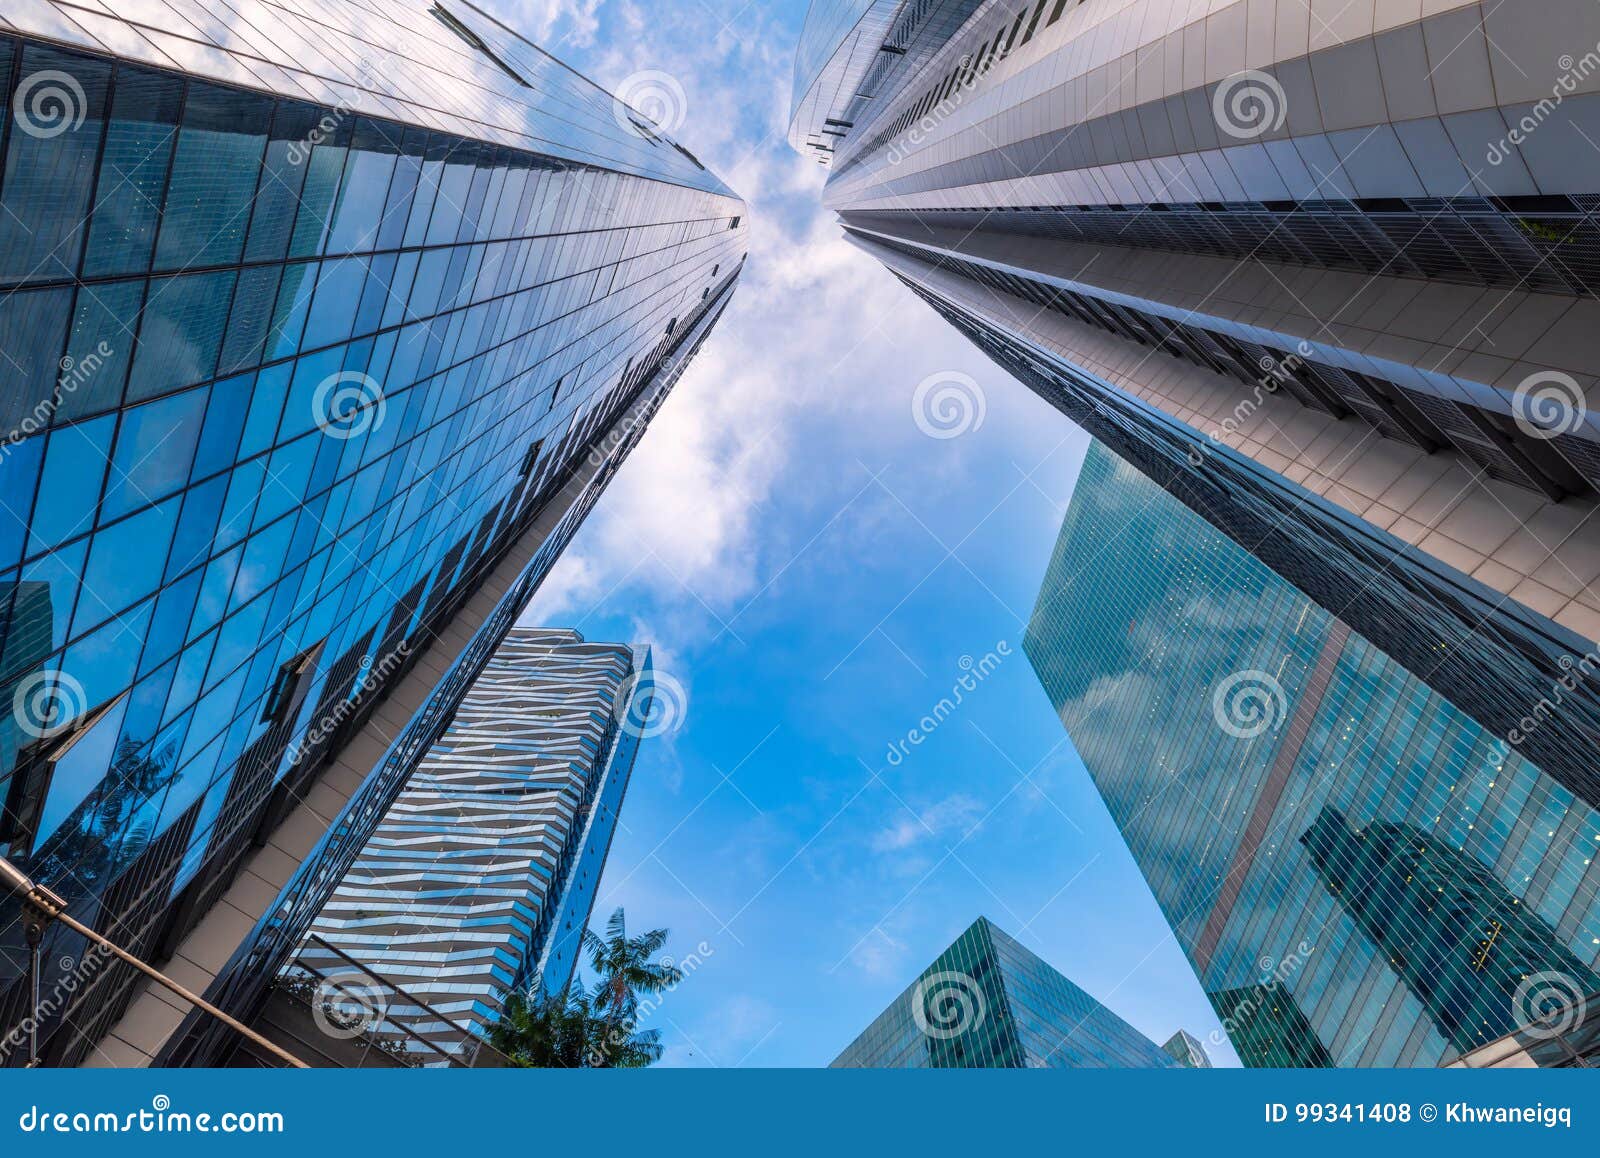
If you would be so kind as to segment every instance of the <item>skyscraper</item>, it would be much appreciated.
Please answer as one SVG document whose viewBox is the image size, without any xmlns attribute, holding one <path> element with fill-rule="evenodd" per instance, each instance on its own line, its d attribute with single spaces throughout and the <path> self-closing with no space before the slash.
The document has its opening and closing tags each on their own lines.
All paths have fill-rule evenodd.
<svg viewBox="0 0 1600 1158">
<path fill-rule="evenodd" d="M 6 11 L 0 70 L 5 109 L 0 180 L 0 353 L 7 368 L 0 459 L 0 704 L 16 717 L 0 770 L 4 851 L 139 956 L 160 961 L 231 1009 L 247 1006 L 282 964 L 725 307 L 746 251 L 743 203 L 714 175 L 645 119 L 463 0 L 118 6 L 48 1 Z M 94 974 L 44 1028 L 47 1061 L 120 1064 L 206 1060 L 210 1032 L 119 964 Z M 27 1015 L 14 898 L 0 906 L 0 1026 Z M 45 947 L 47 993 L 77 946 L 60 937 Z"/>
<path fill-rule="evenodd" d="M 509 993 L 523 989 L 564 990 L 571 980 L 653 695 L 649 653 L 620 645 L 588 643 L 575 631 L 518 628 L 507 637 L 468 693 L 451 724 L 422 762 L 318 918 L 290 973 L 337 983 L 358 962 L 358 978 L 370 973 L 419 1000 L 419 1007 L 385 1001 L 378 1032 L 391 1023 L 430 1043 L 442 1054 L 459 1054 L 467 1045 L 457 1026 L 481 1034 L 496 1019 Z"/>
<path fill-rule="evenodd" d="M 835 1068 L 1035 1068 L 1174 1067 L 1174 1058 L 989 921 L 980 917 L 831 1063 Z"/>
<path fill-rule="evenodd" d="M 1183 1030 L 1179 1030 L 1163 1044 L 1162 1048 L 1182 1066 L 1186 1068 L 1212 1068 L 1212 1065 L 1201 1043 L 1191 1034 Z"/>
<path fill-rule="evenodd" d="M 1114 0 L 933 0 L 905 3 L 814 3 L 798 57 L 791 142 L 831 167 L 825 195 L 850 237 L 1018 378 L 1498 735 L 1508 736 L 1600 635 L 1600 414 L 1590 412 L 1600 232 L 1592 216 L 1600 186 L 1591 140 L 1600 139 L 1600 27 L 1583 1 L 1349 5 L 1330 13 L 1298 0 L 1177 5 Z M 1590 755 L 1600 730 L 1600 688 L 1586 679 L 1520 744 L 1547 772 L 1594 803 L 1600 794 Z"/>
<path fill-rule="evenodd" d="M 1585 801 L 1103 445 L 1093 445 L 1086 458 L 1026 635 L 1024 649 L 1242 1061 L 1265 1066 L 1425 1066 L 1448 1063 L 1521 1027 L 1536 1026 L 1551 1008 L 1600 991 L 1600 814 Z"/>
</svg>

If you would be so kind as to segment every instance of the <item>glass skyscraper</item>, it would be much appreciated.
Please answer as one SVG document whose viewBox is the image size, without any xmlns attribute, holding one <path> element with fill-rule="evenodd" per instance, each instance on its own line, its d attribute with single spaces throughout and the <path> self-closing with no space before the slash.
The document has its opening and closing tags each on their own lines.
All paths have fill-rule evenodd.
<svg viewBox="0 0 1600 1158">
<path fill-rule="evenodd" d="M 1244 1063 L 1269 1066 L 1429 1066 L 1448 1063 L 1523 1027 L 1536 1039 L 1600 989 L 1600 814 L 1584 800 L 1110 450 L 1096 442 L 1086 458 L 1025 638 L 1025 651 Z"/>
<path fill-rule="evenodd" d="M 1180 1029 L 1161 1047 L 1182 1066 L 1188 1068 L 1213 1068 L 1202 1044 L 1192 1034 Z"/>
<path fill-rule="evenodd" d="M 746 252 L 743 203 L 692 155 L 627 107 L 463 0 L 224 4 L 219 0 L 117 5 L 44 0 L 7 10 L 0 45 L 0 362 L 5 366 L 0 415 L 0 849 L 109 935 L 232 1008 L 243 1008 L 281 964 L 726 305 Z M 116 964 L 85 978 L 41 1034 L 50 1063 L 134 1064 L 205 1060 L 207 1031 Z M 0 1027 L 27 1015 L 17 903 L 0 898 Z M 82 947 L 58 935 L 44 949 L 46 992 Z"/>
<path fill-rule="evenodd" d="M 836 1068 L 1037 1068 L 1174 1067 L 1175 1059 L 987 919 L 979 918 L 830 1064 Z"/>
<path fill-rule="evenodd" d="M 388 1035 L 425 1065 L 470 1052 L 514 990 L 564 991 L 571 982 L 640 741 L 649 721 L 653 682 L 648 649 L 586 641 L 574 630 L 513 629 L 467 694 L 449 727 L 424 759 L 324 909 L 286 977 L 314 981 L 331 1001 L 341 1001 L 345 981 L 365 993 L 370 976 L 398 992 L 372 1005 L 376 1036 Z"/>
<path fill-rule="evenodd" d="M 1600 638 L 1600 423 L 1592 351 L 1600 268 L 1600 173 L 1590 141 L 1600 138 L 1600 29 L 1586 0 L 1353 4 L 1327 15 L 1300 0 L 1144 5 L 1118 0 L 817 1 L 805 28 L 796 67 L 791 143 L 830 168 L 824 197 L 854 241 L 1018 378 L 1444 695 L 1591 803 L 1600 800 L 1592 753 L 1600 733 L 1600 681 L 1576 680 L 1532 731 L 1521 724 Z"/>
</svg>

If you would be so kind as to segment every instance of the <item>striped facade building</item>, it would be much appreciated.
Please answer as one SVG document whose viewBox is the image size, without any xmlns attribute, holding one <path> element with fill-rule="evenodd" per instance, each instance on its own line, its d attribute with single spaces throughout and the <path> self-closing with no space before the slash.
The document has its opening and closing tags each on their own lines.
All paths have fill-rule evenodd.
<svg viewBox="0 0 1600 1158">
<path fill-rule="evenodd" d="M 830 168 L 823 197 L 854 241 L 998 363 L 1139 470 L 1584 800 L 1600 802 L 1592 756 L 1600 728 L 1600 680 L 1566 678 L 1600 660 L 1600 411 L 1592 404 L 1600 271 L 1600 12 L 1589 0 L 1388 0 L 1375 4 L 1270 0 L 816 0 L 798 53 L 791 144 Z"/>
<path fill-rule="evenodd" d="M 451 724 L 421 764 L 322 912 L 289 973 L 325 982 L 337 1001 L 349 1001 L 349 990 L 384 991 L 373 1032 L 423 1051 L 428 1064 L 469 1051 L 462 1030 L 481 1032 L 496 1019 L 508 994 L 522 988 L 562 989 L 570 982 L 652 697 L 648 649 L 585 641 L 576 631 L 517 628 L 507 638 L 470 690 Z"/>
</svg>

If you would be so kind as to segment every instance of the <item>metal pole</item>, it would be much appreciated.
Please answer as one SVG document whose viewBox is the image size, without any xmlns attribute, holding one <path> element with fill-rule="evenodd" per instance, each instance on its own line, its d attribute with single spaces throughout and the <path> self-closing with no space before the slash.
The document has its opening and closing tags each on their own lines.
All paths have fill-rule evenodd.
<svg viewBox="0 0 1600 1158">
<path fill-rule="evenodd" d="M 24 899 L 25 903 L 48 920 L 57 920 L 89 939 L 190 1004 L 213 1017 L 293 1068 L 309 1068 L 306 1063 L 112 942 L 65 912 L 65 902 L 48 890 L 37 885 L 7 860 L 0 858 L 0 873 Z M 36 963 L 34 982 L 34 1009 L 38 1008 L 38 972 Z"/>
<path fill-rule="evenodd" d="M 30 1047 L 28 1068 L 35 1068 L 39 1065 L 37 1032 L 40 1003 L 40 947 L 36 943 L 30 945 L 30 962 L 31 996 L 33 1014 L 29 1021 L 30 1031 Z"/>
</svg>

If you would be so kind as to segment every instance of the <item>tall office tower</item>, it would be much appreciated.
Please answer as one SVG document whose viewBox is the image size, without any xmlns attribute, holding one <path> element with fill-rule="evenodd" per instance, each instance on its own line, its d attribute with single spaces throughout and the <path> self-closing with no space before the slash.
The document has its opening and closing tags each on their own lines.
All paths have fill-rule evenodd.
<svg viewBox="0 0 1600 1158">
<path fill-rule="evenodd" d="M 830 1064 L 836 1068 L 1170 1068 L 1177 1064 L 1170 1055 L 989 921 L 980 917 Z"/>
<path fill-rule="evenodd" d="M 4 853 L 140 957 L 160 962 L 231 1009 L 255 1001 L 448 717 L 726 304 L 746 251 L 743 204 L 694 158 L 610 96 L 462 0 L 190 0 L 125 6 L 45 0 L 6 8 L 0 47 L 0 363 L 7 367 L 0 411 L 0 591 L 28 593 L 0 609 L 0 702 L 27 738 L 0 769 Z M 204 1061 L 203 1029 L 119 964 L 76 978 L 59 970 L 80 948 L 59 935 L 46 946 L 44 1059 L 57 1064 Z M 0 1029 L 27 1017 L 15 899 L 0 907 Z"/>
<path fill-rule="evenodd" d="M 342 979 L 367 998 L 375 1037 L 388 1039 L 426 1065 L 471 1052 L 462 1030 L 481 1035 L 514 990 L 565 990 L 573 973 L 653 695 L 648 653 L 616 644 L 588 643 L 574 630 L 514 629 L 479 676 L 446 731 L 428 753 L 318 918 L 287 977 L 314 981 L 334 1003 L 344 1000 Z M 366 992 L 375 979 L 395 988 L 374 996 Z"/>
<path fill-rule="evenodd" d="M 832 167 L 824 195 L 852 238 L 1013 374 L 1489 728 L 1507 736 L 1600 635 L 1599 413 L 1591 413 L 1600 272 L 1600 165 L 1600 17 L 1588 0 L 1349 4 L 1267 0 L 1182 4 L 1149 0 L 953 0 L 817 2 L 798 54 L 792 143 Z M 1600 682 L 1582 681 L 1525 744 L 1547 773 L 1597 802 L 1600 788 L 1591 757 L 1600 729 Z"/>
<path fill-rule="evenodd" d="M 1495 736 L 1352 628 L 1098 442 L 1086 458 L 1024 641 L 1025 651 L 1242 1061 L 1264 1066 L 1426 1066 L 1448 1063 L 1523 1026 L 1539 1030 L 1552 1010 L 1600 991 L 1600 813 L 1503 738 Z"/>
<path fill-rule="evenodd" d="M 1201 1043 L 1192 1034 L 1180 1029 L 1161 1047 L 1177 1061 L 1179 1065 L 1188 1068 L 1212 1068 L 1212 1064 Z"/>
</svg>

